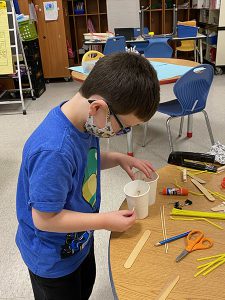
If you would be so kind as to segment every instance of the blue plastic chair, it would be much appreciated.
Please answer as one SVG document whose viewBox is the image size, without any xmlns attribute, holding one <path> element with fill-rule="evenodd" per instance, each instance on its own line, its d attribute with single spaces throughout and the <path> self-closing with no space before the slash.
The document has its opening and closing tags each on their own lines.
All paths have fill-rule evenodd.
<svg viewBox="0 0 225 300">
<path fill-rule="evenodd" d="M 152 37 L 154 38 L 147 39 L 148 43 L 147 46 L 142 49 L 143 52 L 145 57 L 148 58 L 171 58 L 173 53 L 173 49 L 172 48 L 168 43 L 169 38 L 159 37 L 161 38 L 156 38 Z"/>
<path fill-rule="evenodd" d="M 106 55 L 113 53 L 121 52 L 125 52 L 126 51 L 125 49 L 126 45 L 126 41 L 124 36 L 115 36 L 117 37 L 112 37 L 107 39 L 104 49 L 103 54 Z"/>
<path fill-rule="evenodd" d="M 177 99 L 166 102 L 159 104 L 158 111 L 162 113 L 171 116 L 167 119 L 166 124 L 167 130 L 171 152 L 174 151 L 171 132 L 170 127 L 170 120 L 176 118 L 181 117 L 180 129 L 179 134 L 179 138 L 182 134 L 182 130 L 183 126 L 184 116 L 189 116 L 199 112 L 202 112 L 204 115 L 208 131 L 212 145 L 215 143 L 210 123 L 207 112 L 205 110 L 206 103 L 209 91 L 213 80 L 214 70 L 212 66 L 208 64 L 203 64 L 193 68 L 183 75 L 175 84 L 173 90 L 175 95 Z M 144 138 L 144 142 L 143 146 L 145 145 L 145 141 L 147 128 L 145 128 Z"/>
<path fill-rule="evenodd" d="M 134 38 L 138 38 L 136 37 L 140 36 L 141 32 L 140 26 L 139 28 L 134 28 Z M 146 35 L 150 32 L 149 31 L 148 27 L 144 27 L 143 34 Z"/>
</svg>

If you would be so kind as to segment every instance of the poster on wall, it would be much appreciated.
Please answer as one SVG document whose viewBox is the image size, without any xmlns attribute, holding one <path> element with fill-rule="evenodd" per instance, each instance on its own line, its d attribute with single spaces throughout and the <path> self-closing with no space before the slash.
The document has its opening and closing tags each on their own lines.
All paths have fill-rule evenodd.
<svg viewBox="0 0 225 300">
<path fill-rule="evenodd" d="M 50 1 L 46 2 L 43 2 L 44 8 L 45 21 L 54 21 L 58 19 L 58 10 L 57 1 Z"/>
<path fill-rule="evenodd" d="M 7 12 L 6 3 L 5 1 L 0 1 L 0 74 L 2 75 L 9 74 L 13 74 L 12 56 L 10 41 L 9 29 Z"/>
</svg>

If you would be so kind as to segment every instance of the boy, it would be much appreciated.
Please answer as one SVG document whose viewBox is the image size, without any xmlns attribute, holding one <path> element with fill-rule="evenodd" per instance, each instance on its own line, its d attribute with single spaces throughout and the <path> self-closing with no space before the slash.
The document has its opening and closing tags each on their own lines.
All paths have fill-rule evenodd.
<svg viewBox="0 0 225 300">
<path fill-rule="evenodd" d="M 151 118 L 156 111 L 159 101 L 159 83 L 155 71 L 146 59 L 136 54 L 121 53 L 107 56 L 98 61 L 76 95 L 70 100 L 53 109 L 26 142 L 18 181 L 17 196 L 17 215 L 19 223 L 16 239 L 17 244 L 23 259 L 29 270 L 33 290 L 36 300 L 49 300 L 88 299 L 91 293 L 95 279 L 95 267 L 93 239 L 93 231 L 99 229 L 122 232 L 131 227 L 135 221 L 135 212 L 127 210 L 105 213 L 99 213 L 100 201 L 100 169 L 106 169 L 119 165 L 134 179 L 132 168 L 137 168 L 149 176 L 152 168 L 149 162 L 141 160 L 118 153 L 100 153 L 98 137 L 110 137 L 116 134 L 128 133 L 131 126 L 143 123 Z"/>
</svg>

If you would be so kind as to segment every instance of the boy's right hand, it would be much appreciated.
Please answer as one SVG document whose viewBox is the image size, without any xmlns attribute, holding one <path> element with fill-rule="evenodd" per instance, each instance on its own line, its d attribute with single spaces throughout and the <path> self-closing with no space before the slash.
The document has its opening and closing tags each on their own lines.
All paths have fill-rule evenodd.
<svg viewBox="0 0 225 300">
<path fill-rule="evenodd" d="M 111 231 L 122 232 L 126 231 L 127 230 L 135 223 L 136 217 L 135 212 L 130 210 L 121 210 L 113 212 L 105 213 L 105 224 L 104 229 Z"/>
</svg>

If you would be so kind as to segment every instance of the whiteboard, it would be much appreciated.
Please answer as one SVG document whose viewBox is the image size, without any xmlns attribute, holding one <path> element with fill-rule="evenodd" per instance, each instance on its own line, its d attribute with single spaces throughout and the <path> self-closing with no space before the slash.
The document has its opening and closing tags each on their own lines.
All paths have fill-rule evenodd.
<svg viewBox="0 0 225 300">
<path fill-rule="evenodd" d="M 108 26 L 108 30 L 112 32 L 114 32 L 114 28 L 127 28 L 140 27 L 139 14 L 140 7 L 139 0 L 107 0 L 107 10 Z"/>
</svg>

